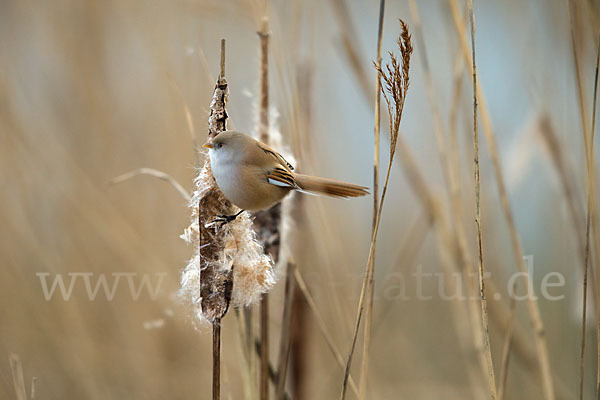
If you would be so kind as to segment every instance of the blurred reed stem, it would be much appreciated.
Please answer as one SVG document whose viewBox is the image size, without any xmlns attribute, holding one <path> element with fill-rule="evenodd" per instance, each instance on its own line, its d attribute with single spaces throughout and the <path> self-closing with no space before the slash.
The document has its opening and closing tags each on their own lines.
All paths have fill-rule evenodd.
<svg viewBox="0 0 600 400">
<path fill-rule="evenodd" d="M 591 259 L 590 254 L 590 229 L 595 211 L 595 184 L 594 138 L 598 75 L 598 65 L 600 54 L 600 41 L 597 50 L 592 109 L 592 116 L 591 129 L 588 130 L 586 110 L 584 97 L 583 82 L 578 51 L 577 49 L 576 28 L 579 27 L 577 7 L 574 0 L 570 0 L 569 5 L 571 42 L 577 88 L 582 131 L 586 157 L 586 181 L 587 201 L 585 235 L 582 307 L 581 336 L 581 343 L 579 377 L 579 399 L 584 400 L 585 354 L 587 323 L 588 272 Z M 596 386 L 597 390 L 596 397 L 600 396 L 600 365 L 598 365 L 597 380 Z M 596 325 L 600 328 L 600 319 L 596 311 Z M 600 360 L 600 346 L 597 350 L 597 360 Z M 600 329 L 596 336 L 600 345 Z M 595 302 L 598 310 L 598 293 Z M 598 289 L 596 284 L 596 294 Z"/>
<path fill-rule="evenodd" d="M 259 85 L 260 89 L 259 102 L 258 130 L 259 138 L 263 143 L 270 144 L 269 99 L 269 41 L 270 37 L 268 17 L 265 15 L 262 20 L 260 29 L 257 33 L 260 41 L 260 68 Z M 256 214 L 254 225 L 265 252 L 271 256 L 275 265 L 279 262 L 280 237 L 279 226 L 281 219 L 281 205 L 277 205 L 268 210 L 261 211 Z M 265 293 L 261 299 L 260 308 L 260 365 L 259 396 L 260 400 L 268 400 L 269 394 L 269 294 Z M 265 2 L 265 11 L 269 2 Z"/>
<path fill-rule="evenodd" d="M 491 400 L 493 400 L 497 398 L 495 377 L 491 352 L 489 333 L 489 327 L 487 305 L 487 301 L 485 289 L 485 280 L 482 239 L 480 196 L 479 146 L 478 118 L 477 113 L 478 108 L 477 83 L 476 55 L 475 36 L 475 22 L 474 15 L 473 0 L 468 0 L 468 4 L 471 33 L 472 67 L 473 99 L 473 134 L 474 156 L 474 174 L 475 196 L 475 205 L 476 209 L 475 218 L 477 232 L 479 284 L 481 311 L 481 319 L 483 330 L 483 336 L 488 375 L 487 374 Z"/>
<path fill-rule="evenodd" d="M 291 262 L 288 262 L 286 269 L 286 277 L 282 321 L 282 326 L 281 330 L 279 354 L 277 369 L 275 398 L 278 400 L 283 400 L 285 393 L 285 386 L 291 347 L 291 338 L 292 306 L 294 295 L 295 284 L 293 272 L 293 266 Z"/>
<path fill-rule="evenodd" d="M 506 388 L 508 373 L 508 368 L 509 364 L 510 356 L 513 340 L 513 333 L 514 323 L 516 312 L 516 301 L 514 298 L 511 299 L 510 316 L 508 323 L 508 326 L 503 347 L 500 372 L 502 373 L 499 380 L 500 382 L 498 388 L 498 399 L 501 400 L 503 399 L 506 392 Z"/>
<path fill-rule="evenodd" d="M 448 218 L 455 230 L 455 244 L 449 244 L 450 248 L 456 246 L 457 255 L 455 264 L 462 267 L 455 268 L 461 271 L 465 276 L 469 276 L 473 269 L 473 263 L 470 257 L 466 232 L 464 225 L 461 198 L 459 163 L 460 157 L 455 127 L 456 112 L 460 103 L 462 75 L 462 61 L 456 69 L 459 73 L 455 75 L 455 81 L 452 106 L 450 114 L 450 143 L 449 152 L 452 156 L 452 162 L 448 155 L 442 119 L 437 100 L 438 96 L 435 89 L 427 55 L 426 42 L 422 28 L 417 4 L 414 0 L 410 0 L 409 3 L 418 45 L 421 49 L 420 53 L 426 82 L 426 91 L 432 114 L 434 132 L 442 169 L 445 180 L 451 211 Z M 480 366 L 481 371 L 487 370 L 487 353 L 484 343 L 485 334 L 481 320 L 481 314 L 475 302 L 469 301 L 467 305 L 469 312 L 472 337 Z M 467 283 L 470 298 L 476 298 L 476 290 L 473 282 L 469 279 Z M 469 375 L 470 379 L 474 379 L 474 374 L 472 370 Z M 447 227 L 451 231 L 452 227 Z"/>
<path fill-rule="evenodd" d="M 244 386 L 244 392 L 246 400 L 252 400 L 255 393 L 256 393 L 253 370 L 253 360 L 254 354 L 252 340 L 252 329 L 250 325 L 248 313 L 251 309 L 249 306 L 244 308 L 238 308 L 234 309 L 237 320 L 240 345 L 244 359 L 244 367 L 241 368 L 242 377 Z"/>
<path fill-rule="evenodd" d="M 9 359 L 12 376 L 13 386 L 15 390 L 16 400 L 27 400 L 27 394 L 25 386 L 24 377 L 21 359 L 18 354 L 11 353 L 9 355 Z"/>
<path fill-rule="evenodd" d="M 476 87 L 478 101 L 481 111 L 481 117 L 484 131 L 492 164 L 504 218 L 507 225 L 513 250 L 514 260 L 519 272 L 526 274 L 529 282 L 531 278 L 528 274 L 527 268 L 523 259 L 523 251 L 508 198 L 507 191 L 501 166 L 497 145 L 485 99 L 481 86 Z M 545 400 L 555 400 L 555 393 L 543 321 L 541 317 L 539 305 L 532 295 L 528 302 L 528 310 L 534 333 L 534 340 L 542 381 L 542 388 Z M 465 63 L 473 74 L 471 56 L 468 48 L 465 22 L 461 20 L 457 0 L 449 0 L 454 25 L 461 47 Z"/>
<path fill-rule="evenodd" d="M 592 173 L 588 177 L 588 181 L 590 184 L 589 192 L 591 195 L 588 201 L 588 210 L 592 207 L 592 212 L 589 212 L 589 216 L 594 216 L 596 213 L 595 191 L 594 187 L 595 179 L 594 150 L 594 139 L 596 119 L 597 99 L 600 58 L 600 35 L 598 39 L 594 84 L 594 89 L 592 113 L 591 142 L 591 153 L 590 158 L 592 163 L 590 172 Z M 597 350 L 597 371 L 596 394 L 596 398 L 600 400 L 600 320 L 598 306 L 598 301 L 595 302 L 596 306 Z M 589 253 L 589 225 L 593 222 L 588 220 L 588 228 L 586 228 L 588 237 L 587 243 L 588 245 L 587 253 Z M 597 278 L 598 272 L 594 267 L 593 271 Z M 595 290 L 598 290 L 597 285 Z"/>
<path fill-rule="evenodd" d="M 363 58 L 360 49 L 357 31 L 353 23 L 347 6 L 345 0 L 331 0 L 333 7 L 335 16 L 342 27 L 341 34 L 342 46 L 349 65 L 357 78 L 357 81 L 365 97 L 366 101 L 372 104 L 371 94 L 372 88 L 368 74 L 364 65 L 361 61 Z"/>
<path fill-rule="evenodd" d="M 423 205 L 428 223 L 436 227 L 442 239 L 438 240 L 438 246 L 441 256 L 442 266 L 449 275 L 456 266 L 447 255 L 455 253 L 453 241 L 455 236 L 448 233 L 449 228 L 441 208 L 437 206 L 435 199 L 425 179 L 415 161 L 414 155 L 402 137 L 398 135 L 397 146 L 401 153 L 399 159 L 402 164 L 403 170 L 413 190 Z M 467 355 L 470 350 L 472 340 L 464 328 L 469 326 L 469 318 L 465 318 L 462 308 L 459 304 L 452 302 L 453 317 L 453 323 L 458 334 L 462 351 Z M 344 53 L 358 82 L 368 81 L 367 74 L 362 65 L 356 65 L 355 61 L 358 57 L 357 45 L 352 47 L 344 46 Z M 345 8 L 338 12 L 340 16 L 339 20 L 342 27 L 343 36 L 350 36 L 355 30 Z M 467 372 L 472 390 L 479 390 L 477 375 L 478 371 L 469 363 L 467 363 Z M 469 303 L 472 313 L 478 320 L 479 316 L 476 304 Z M 366 99 L 370 99 L 370 94 L 363 89 L 362 94 Z M 357 38 L 351 36 L 347 41 L 357 43 Z M 336 0 L 335 4 L 344 5 L 343 1 Z M 473 291 L 475 287 L 469 286 Z M 470 274 L 470 269 L 466 272 Z M 462 262 L 461 266 L 466 265 Z M 477 347 L 483 348 L 483 345 Z"/>
<path fill-rule="evenodd" d="M 189 202 L 191 198 L 190 194 L 184 189 L 182 185 L 168 174 L 164 172 L 151 168 L 141 168 L 125 173 L 113 178 L 107 182 L 107 185 L 116 185 L 140 175 L 148 175 L 157 178 L 166 182 L 170 184 L 185 200 Z"/>
</svg>

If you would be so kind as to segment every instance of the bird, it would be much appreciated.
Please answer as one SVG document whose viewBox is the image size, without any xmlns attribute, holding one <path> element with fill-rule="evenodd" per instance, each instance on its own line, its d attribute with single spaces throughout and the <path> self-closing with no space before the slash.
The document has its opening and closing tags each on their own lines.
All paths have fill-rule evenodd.
<svg viewBox="0 0 600 400">
<path fill-rule="evenodd" d="M 208 148 L 211 168 L 218 187 L 230 202 L 242 210 L 233 216 L 219 216 L 226 222 L 233 220 L 243 211 L 257 211 L 269 208 L 278 203 L 292 191 L 342 198 L 360 197 L 369 194 L 368 188 L 354 184 L 331 179 L 295 173 L 294 168 L 283 156 L 265 144 L 244 133 L 228 130 L 220 133 L 202 147 Z"/>
</svg>

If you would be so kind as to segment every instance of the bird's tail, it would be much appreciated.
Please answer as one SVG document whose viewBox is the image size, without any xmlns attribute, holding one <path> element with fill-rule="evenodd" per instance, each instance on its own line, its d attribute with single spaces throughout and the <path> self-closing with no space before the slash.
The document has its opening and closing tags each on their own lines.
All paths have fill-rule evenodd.
<svg viewBox="0 0 600 400">
<path fill-rule="evenodd" d="M 352 197 L 360 197 L 368 194 L 368 188 L 361 186 L 336 180 L 299 174 L 295 174 L 295 181 L 298 187 L 303 191 L 318 194 L 322 194 L 335 197 L 341 197 L 345 198 Z"/>
</svg>

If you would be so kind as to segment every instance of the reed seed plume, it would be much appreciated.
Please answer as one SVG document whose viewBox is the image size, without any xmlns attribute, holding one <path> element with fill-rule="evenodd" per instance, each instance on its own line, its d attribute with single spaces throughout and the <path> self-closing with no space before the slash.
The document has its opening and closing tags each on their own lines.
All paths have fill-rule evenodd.
<svg viewBox="0 0 600 400">
<path fill-rule="evenodd" d="M 382 191 L 372 236 L 366 270 L 362 285 L 351 347 L 347 360 L 341 395 L 341 399 L 345 399 L 348 381 L 351 366 L 365 305 L 369 279 L 374 273 L 374 252 L 384 203 L 399 135 L 399 128 L 407 92 L 410 82 L 409 78 L 410 62 L 413 50 L 408 25 L 400 18 L 401 32 L 397 40 L 397 45 L 400 52 L 400 63 L 393 52 L 389 52 L 390 60 L 385 71 L 378 65 L 374 64 L 379 73 L 380 78 L 384 84 L 381 84 L 381 92 L 386 102 L 389 116 L 390 140 L 390 154 L 386 176 Z"/>
<path fill-rule="evenodd" d="M 413 51 L 411 40 L 411 36 L 408 30 L 408 26 L 403 20 L 399 20 L 401 25 L 402 32 L 397 39 L 397 43 L 401 56 L 400 63 L 393 52 L 389 51 L 390 61 L 386 66 L 384 71 L 378 64 L 374 63 L 375 68 L 379 71 L 379 75 L 383 82 L 381 92 L 387 105 L 389 117 L 390 145 L 391 159 L 396 151 L 396 145 L 398 140 L 399 128 L 405 101 L 406 95 L 410 82 L 409 70 L 410 68 L 410 58 Z"/>
</svg>

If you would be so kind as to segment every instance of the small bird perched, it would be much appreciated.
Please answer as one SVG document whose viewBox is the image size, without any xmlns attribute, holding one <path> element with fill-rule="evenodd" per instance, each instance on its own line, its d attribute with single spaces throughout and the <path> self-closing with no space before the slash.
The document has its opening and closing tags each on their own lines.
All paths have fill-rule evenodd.
<svg viewBox="0 0 600 400">
<path fill-rule="evenodd" d="M 293 173 L 293 167 L 281 155 L 266 145 L 245 134 L 234 131 L 224 131 L 219 134 L 210 142 L 203 146 L 208 148 L 212 171 L 218 186 L 228 200 L 243 210 L 254 211 L 265 209 L 279 202 L 292 190 L 343 198 L 364 196 L 368 194 L 367 188 L 349 183 L 323 178 Z M 232 221 L 239 213 L 234 216 L 224 218 Z"/>
</svg>

